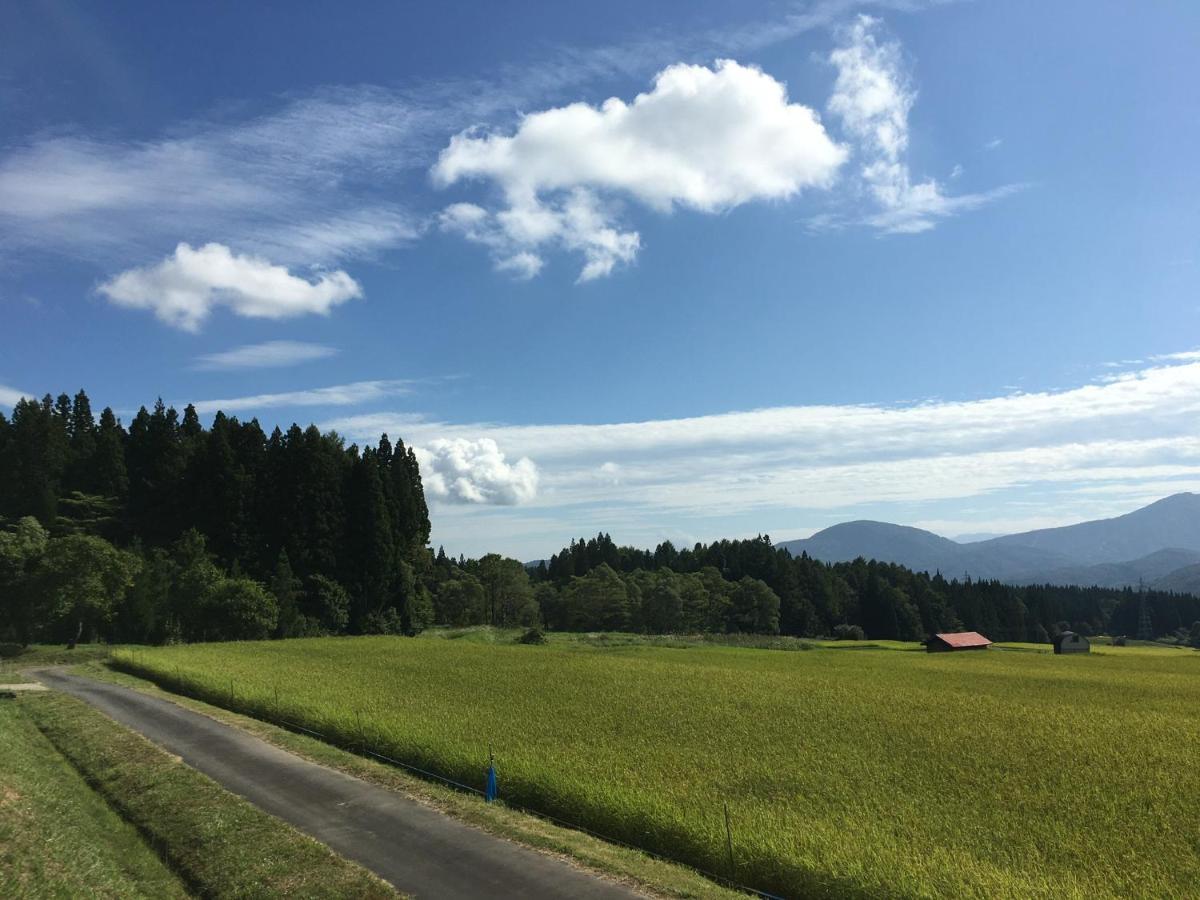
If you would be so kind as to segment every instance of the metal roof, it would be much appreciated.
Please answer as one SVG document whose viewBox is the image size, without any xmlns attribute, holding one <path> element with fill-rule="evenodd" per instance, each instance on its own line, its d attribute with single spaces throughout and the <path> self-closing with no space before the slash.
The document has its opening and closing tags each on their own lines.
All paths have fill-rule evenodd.
<svg viewBox="0 0 1200 900">
<path fill-rule="evenodd" d="M 976 632 L 962 632 L 958 633 L 939 633 L 934 636 L 952 647 L 964 648 L 968 647 L 987 646 L 993 643 L 984 636 Z"/>
</svg>

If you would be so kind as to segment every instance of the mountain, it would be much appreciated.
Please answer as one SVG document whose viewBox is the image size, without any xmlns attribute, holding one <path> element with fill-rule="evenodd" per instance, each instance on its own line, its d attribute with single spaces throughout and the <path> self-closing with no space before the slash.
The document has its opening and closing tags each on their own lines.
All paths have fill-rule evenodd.
<svg viewBox="0 0 1200 900">
<path fill-rule="evenodd" d="M 1156 580 L 1150 586 L 1156 589 L 1196 595 L 1200 595 L 1200 563 L 1183 567 Z"/>
<path fill-rule="evenodd" d="M 953 540 L 961 544 L 976 543 L 1003 536 L 999 533 L 991 532 L 979 532 L 977 533 L 966 533 L 954 536 Z"/>
<path fill-rule="evenodd" d="M 1037 548 L 999 547 L 983 551 L 980 544 L 962 544 L 921 529 L 873 521 L 856 521 L 832 526 L 806 539 L 779 543 L 795 555 L 805 552 L 811 557 L 829 562 L 848 561 L 860 557 L 898 563 L 918 571 L 939 571 L 948 577 L 959 577 L 967 573 L 974 578 L 1009 578 L 1020 572 L 1044 570 L 1069 565 L 1073 560 Z"/>
<path fill-rule="evenodd" d="M 917 528 L 873 521 L 855 521 L 832 526 L 806 539 L 782 542 L 777 546 L 829 562 L 847 561 L 858 557 L 898 563 L 918 571 L 940 571 L 948 577 L 994 578 L 1015 583 L 1042 583 L 1117 586 L 1144 584 L 1159 587 L 1176 577 L 1179 584 L 1192 584 L 1200 592 L 1200 495 L 1181 492 L 1119 517 L 968 542 L 957 542 Z"/>
<path fill-rule="evenodd" d="M 1032 547 L 1090 564 L 1136 559 L 1169 548 L 1200 551 L 1200 495 L 1180 492 L 1122 516 L 1055 528 L 1044 529 L 1009 535 L 982 542 L 979 547 L 1013 546 Z"/>
<path fill-rule="evenodd" d="M 1160 581 L 1185 568 L 1191 568 L 1200 563 L 1200 552 L 1175 548 L 1155 552 L 1135 560 L 1117 563 L 1104 563 L 1087 566 L 1070 566 L 1039 572 L 1029 573 L 1015 579 L 1023 583 L 1074 584 L 1107 587 L 1118 587 L 1143 585 L 1157 587 Z"/>
</svg>

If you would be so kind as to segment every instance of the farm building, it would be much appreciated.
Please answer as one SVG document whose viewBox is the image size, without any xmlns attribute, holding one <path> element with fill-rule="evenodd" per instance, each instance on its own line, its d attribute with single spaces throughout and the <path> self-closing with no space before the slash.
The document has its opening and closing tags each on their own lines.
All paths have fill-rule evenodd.
<svg viewBox="0 0 1200 900">
<path fill-rule="evenodd" d="M 1090 653 L 1090 642 L 1086 637 L 1072 631 L 1065 631 L 1053 638 L 1054 654 L 1075 653 Z"/>
<path fill-rule="evenodd" d="M 927 652 L 945 652 L 965 650 L 984 650 L 993 643 L 984 636 L 976 632 L 961 632 L 959 633 L 939 633 L 932 636 L 925 642 Z"/>
</svg>

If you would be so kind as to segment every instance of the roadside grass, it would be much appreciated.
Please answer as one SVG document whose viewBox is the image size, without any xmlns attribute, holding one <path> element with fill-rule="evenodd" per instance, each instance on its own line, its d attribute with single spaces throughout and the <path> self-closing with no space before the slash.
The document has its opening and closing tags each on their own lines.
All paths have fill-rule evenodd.
<svg viewBox="0 0 1200 900">
<path fill-rule="evenodd" d="M 578 830 L 558 826 L 547 819 L 510 808 L 501 801 L 489 805 L 476 796 L 405 773 L 402 769 L 355 754 L 321 740 L 163 689 L 154 682 L 95 662 L 73 668 L 76 673 L 171 699 L 175 703 L 244 730 L 298 756 L 398 792 L 488 832 L 549 853 L 625 883 L 653 896 L 726 900 L 747 896 L 717 884 L 689 868 L 664 861 L 641 851 L 599 839 Z"/>
<path fill-rule="evenodd" d="M 388 898 L 398 896 L 392 888 L 361 867 L 338 856 L 324 846 L 241 799 L 146 740 L 78 700 L 54 692 L 21 701 L 21 708 L 48 740 L 114 809 L 138 830 L 194 893 L 208 897 Z"/>
<path fill-rule="evenodd" d="M 481 783 L 490 745 L 496 755 L 502 798 L 785 896 L 1005 897 L 1116 896 L 1189 896 L 1199 882 L 1200 772 L 1193 760 L 1200 732 L 1200 656 L 1164 648 L 1114 648 L 1080 657 L 1022 652 L 932 654 L 865 648 L 860 652 L 773 653 L 730 647 L 595 646 L 372 637 L 184 646 L 117 653 L 113 662 L 195 696 L 267 719 L 281 714 L 349 747 L 363 740 L 378 751 L 466 783 Z M 732 836 L 726 833 L 723 805 L 728 802 Z"/>
<path fill-rule="evenodd" d="M 19 669 L 38 666 L 82 663 L 99 659 L 106 659 L 115 647 L 105 644 L 81 644 L 69 651 L 63 644 L 47 645 L 35 643 L 23 648 L 20 644 L 0 643 L 0 683 L 18 683 L 23 680 L 18 674 Z"/>
<path fill-rule="evenodd" d="M 39 731 L 26 710 L 47 698 L 39 696 L 21 700 L 0 700 L 0 898 L 66 898 L 81 897 L 118 898 L 183 898 L 189 896 L 182 883 L 160 860 L 133 827 L 122 820 Z"/>
</svg>

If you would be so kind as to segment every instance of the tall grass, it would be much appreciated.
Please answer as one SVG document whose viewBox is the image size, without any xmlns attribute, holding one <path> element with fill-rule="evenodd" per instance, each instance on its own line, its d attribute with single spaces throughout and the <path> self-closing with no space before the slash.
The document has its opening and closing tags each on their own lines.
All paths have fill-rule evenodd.
<svg viewBox="0 0 1200 900">
<path fill-rule="evenodd" d="M 779 653 L 734 648 L 558 645 L 532 647 L 464 641 L 377 637 L 178 647 L 116 653 L 118 664 L 221 704 L 231 705 L 267 717 L 282 715 L 346 743 L 362 740 L 379 751 L 480 787 L 490 747 L 495 752 L 502 797 L 773 892 L 791 896 L 1186 896 L 1200 883 L 1200 776 L 1195 755 L 1200 742 L 1200 654 L 1120 648 L 1077 658 L 1029 653 L 922 654 L 887 651 Z M 723 807 L 729 802 L 734 864 L 729 863 Z"/>
</svg>

